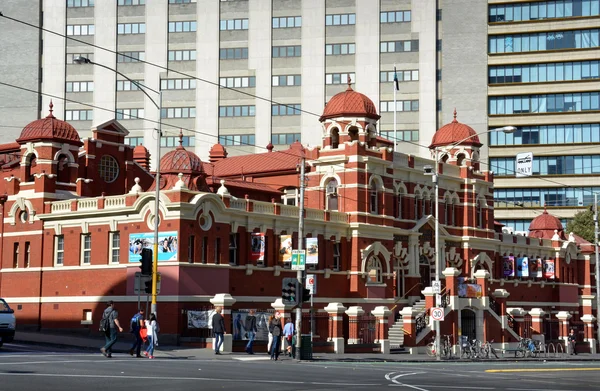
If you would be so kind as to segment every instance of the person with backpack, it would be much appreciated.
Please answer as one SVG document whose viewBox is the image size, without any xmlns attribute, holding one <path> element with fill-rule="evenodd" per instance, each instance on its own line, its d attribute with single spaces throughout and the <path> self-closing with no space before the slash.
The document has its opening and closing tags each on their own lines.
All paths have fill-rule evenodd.
<svg viewBox="0 0 600 391">
<path fill-rule="evenodd" d="M 160 329 L 156 320 L 156 316 L 153 312 L 149 318 L 148 322 L 146 322 L 148 346 L 144 353 L 146 357 L 150 359 L 154 359 L 154 347 L 158 345 L 158 333 Z"/>
<path fill-rule="evenodd" d="M 112 346 L 116 343 L 117 339 L 117 328 L 119 332 L 123 332 L 123 328 L 122 328 L 118 319 L 118 311 L 114 307 L 114 303 L 112 300 L 107 302 L 107 308 L 104 310 L 102 318 L 100 322 L 100 331 L 104 333 L 105 339 L 106 344 L 100 350 L 103 355 L 108 358 L 112 358 Z"/>
<path fill-rule="evenodd" d="M 253 349 L 253 344 L 257 330 L 255 311 L 254 309 L 251 309 L 245 320 L 245 325 L 244 327 L 246 331 L 248 339 L 248 342 L 245 349 L 248 354 L 252 355 L 254 354 Z"/>
<path fill-rule="evenodd" d="M 130 331 L 134 336 L 135 340 L 129 351 L 129 353 L 132 357 L 135 351 L 137 359 L 142 357 L 141 353 L 141 349 L 143 344 L 143 340 L 141 335 L 140 330 L 145 327 L 144 320 L 144 310 L 140 308 L 139 312 L 132 317 Z"/>
</svg>

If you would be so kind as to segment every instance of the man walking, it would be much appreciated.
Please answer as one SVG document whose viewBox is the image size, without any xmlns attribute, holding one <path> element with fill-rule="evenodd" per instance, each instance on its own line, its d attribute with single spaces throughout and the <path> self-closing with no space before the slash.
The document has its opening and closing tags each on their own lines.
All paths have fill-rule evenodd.
<svg viewBox="0 0 600 391">
<path fill-rule="evenodd" d="M 143 340 L 140 334 L 140 330 L 144 327 L 144 310 L 140 309 L 138 313 L 133 316 L 131 320 L 131 332 L 134 336 L 134 341 L 129 351 L 129 352 L 132 357 L 135 351 L 137 358 L 141 358 L 141 349 L 143 344 Z"/>
<path fill-rule="evenodd" d="M 577 337 L 573 328 L 572 330 L 571 328 L 570 333 L 568 336 L 568 342 L 571 350 L 570 355 L 577 355 L 576 348 Z"/>
<path fill-rule="evenodd" d="M 245 350 L 250 355 L 254 354 L 253 351 L 253 344 L 257 330 L 255 313 L 255 309 L 251 309 L 248 315 L 245 320 L 245 325 L 244 327 L 247 333 L 248 337 L 248 342 Z"/>
<path fill-rule="evenodd" d="M 215 338 L 215 354 L 219 355 L 221 346 L 224 338 L 225 328 L 224 318 L 221 314 L 222 310 L 222 307 L 215 307 L 215 313 L 212 319 L 212 325 L 213 331 Z"/>
<path fill-rule="evenodd" d="M 105 357 L 110 358 L 112 357 L 112 346 L 116 343 L 117 339 L 117 328 L 119 332 L 123 332 L 123 330 L 118 319 L 118 311 L 114 307 L 114 303 L 111 299 L 111 301 L 107 302 L 107 308 L 104 310 L 102 319 L 107 320 L 108 328 L 104 330 L 105 336 L 105 340 L 106 344 L 100 350 Z"/>
</svg>

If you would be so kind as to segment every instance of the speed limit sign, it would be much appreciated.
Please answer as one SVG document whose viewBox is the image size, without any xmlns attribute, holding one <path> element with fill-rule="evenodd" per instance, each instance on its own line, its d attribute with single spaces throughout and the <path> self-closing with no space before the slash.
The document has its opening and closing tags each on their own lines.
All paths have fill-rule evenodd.
<svg viewBox="0 0 600 391">
<path fill-rule="evenodd" d="M 431 316 L 433 320 L 438 321 L 444 321 L 444 309 L 439 307 L 432 307 L 431 310 Z"/>
</svg>

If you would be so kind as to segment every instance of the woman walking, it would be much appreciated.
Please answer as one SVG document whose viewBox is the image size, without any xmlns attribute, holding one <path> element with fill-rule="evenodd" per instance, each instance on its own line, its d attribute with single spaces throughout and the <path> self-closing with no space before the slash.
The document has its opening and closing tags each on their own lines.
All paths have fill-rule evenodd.
<svg viewBox="0 0 600 391">
<path fill-rule="evenodd" d="M 270 323 L 269 328 L 270 333 L 273 337 L 273 340 L 271 348 L 271 360 L 278 360 L 279 354 L 280 354 L 281 344 L 282 327 L 281 320 L 281 314 L 278 312 Z"/>
<path fill-rule="evenodd" d="M 146 323 L 147 331 L 148 347 L 144 353 L 146 357 L 150 359 L 154 359 L 154 347 L 158 345 L 158 335 L 159 327 L 154 313 L 152 313 L 149 319 Z"/>
</svg>

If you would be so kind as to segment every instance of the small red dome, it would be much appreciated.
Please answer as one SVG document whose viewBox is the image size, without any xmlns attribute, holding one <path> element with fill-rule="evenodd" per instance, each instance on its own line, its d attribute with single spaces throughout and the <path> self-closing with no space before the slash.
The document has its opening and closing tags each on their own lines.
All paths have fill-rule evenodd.
<svg viewBox="0 0 600 391">
<path fill-rule="evenodd" d="M 563 230 L 563 226 L 559 219 L 552 215 L 548 214 L 546 208 L 543 213 L 539 216 L 532 220 L 529 227 L 529 231 L 542 231 L 542 230 L 546 231 L 554 232 L 554 230 L 561 231 Z"/>
<path fill-rule="evenodd" d="M 50 102 L 50 112 L 48 116 L 42 119 L 37 120 L 30 123 L 24 127 L 19 137 L 16 141 L 21 144 L 27 142 L 44 140 L 59 141 L 71 144 L 83 145 L 79 135 L 75 128 L 66 122 L 58 119 L 52 114 L 53 108 L 52 102 Z"/>
<path fill-rule="evenodd" d="M 133 158 L 136 159 L 143 159 L 149 157 L 149 152 L 142 144 L 138 145 L 133 149 Z"/>
<path fill-rule="evenodd" d="M 457 114 L 456 109 L 454 111 L 454 118 L 452 122 L 443 126 L 435 133 L 431 144 L 428 148 L 435 148 L 435 147 L 451 145 L 457 143 L 461 145 L 471 145 L 481 147 L 482 145 L 474 129 L 467 125 L 461 123 L 456 120 Z"/>
<path fill-rule="evenodd" d="M 351 87 L 351 81 L 348 79 L 348 88 L 343 92 L 339 93 L 332 97 L 330 101 L 326 105 L 320 120 L 322 122 L 327 119 L 339 117 L 346 117 L 350 116 L 355 117 L 365 117 L 377 120 L 381 117 L 378 114 L 375 106 L 371 99 L 364 95 L 355 91 Z"/>
<path fill-rule="evenodd" d="M 179 146 L 174 150 L 168 153 L 161 158 L 160 169 L 161 174 L 174 174 L 176 175 L 180 173 L 202 173 L 203 171 L 202 163 L 200 159 L 195 153 L 188 151 L 182 146 L 183 140 L 183 134 L 180 130 L 179 141 Z"/>
</svg>

